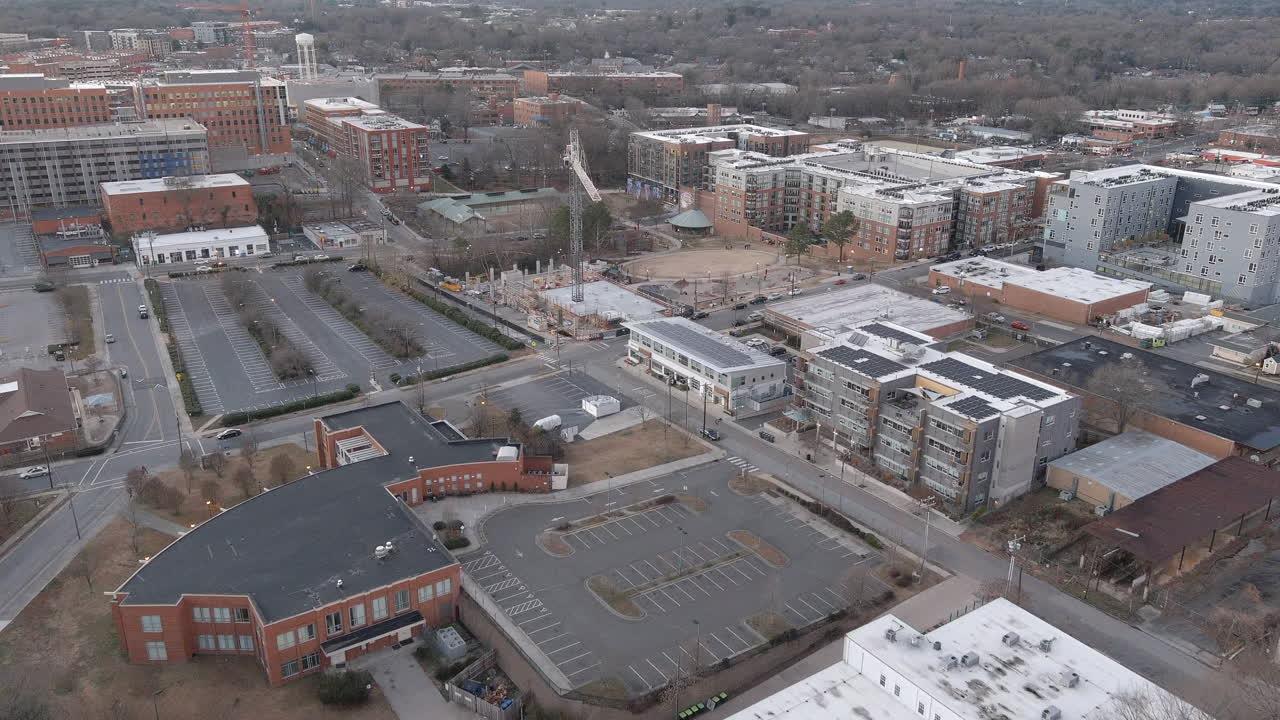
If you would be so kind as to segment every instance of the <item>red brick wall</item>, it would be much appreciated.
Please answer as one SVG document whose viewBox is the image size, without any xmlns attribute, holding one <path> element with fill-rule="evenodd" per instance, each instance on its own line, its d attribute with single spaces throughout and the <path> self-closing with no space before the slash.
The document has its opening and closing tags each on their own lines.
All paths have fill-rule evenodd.
<svg viewBox="0 0 1280 720">
<path fill-rule="evenodd" d="M 111 111 L 105 89 L 50 88 L 52 89 L 0 91 L 0 130 L 24 130 L 66 127 L 111 122 Z"/>
<path fill-rule="evenodd" d="M 250 83 L 209 83 L 211 84 L 163 85 L 144 87 L 146 117 L 150 119 L 169 118 L 191 118 L 207 128 L 209 149 L 225 147 L 244 147 L 249 154 L 283 154 L 291 151 L 289 127 L 281 123 L 277 108 L 278 99 L 284 92 L 284 87 L 264 86 L 260 88 L 263 107 L 262 118 L 265 122 L 267 145 L 263 147 L 254 85 Z"/>
<path fill-rule="evenodd" d="M 82 216 L 43 220 L 32 220 L 32 232 L 38 235 L 53 234 L 64 228 L 79 225 L 98 225 L 103 221 L 100 213 L 94 212 Z"/>
<path fill-rule="evenodd" d="M 256 223 L 258 210 L 250 186 L 238 185 L 233 187 L 177 188 L 160 191 L 119 195 L 102 194 L 103 207 L 113 233 L 117 235 L 129 235 L 144 231 L 167 232 L 180 232 L 193 225 L 201 225 L 215 228 L 244 226 Z"/>
</svg>

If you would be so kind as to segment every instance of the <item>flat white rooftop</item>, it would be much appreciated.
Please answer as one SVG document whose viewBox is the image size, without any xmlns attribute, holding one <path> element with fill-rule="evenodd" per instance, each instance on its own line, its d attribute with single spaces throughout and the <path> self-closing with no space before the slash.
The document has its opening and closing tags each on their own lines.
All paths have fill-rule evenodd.
<svg viewBox="0 0 1280 720">
<path fill-rule="evenodd" d="M 819 293 L 815 292 L 795 299 L 766 306 L 765 312 L 779 315 L 808 329 L 820 329 L 834 333 L 870 320 L 886 320 L 909 329 L 933 335 L 929 331 L 972 319 L 967 313 L 875 283 L 869 282 Z"/>
<path fill-rule="evenodd" d="M 641 137 L 671 143 L 709 142 L 730 139 L 731 133 L 769 137 L 795 137 L 808 135 L 808 133 L 792 130 L 786 130 L 746 124 L 695 128 L 688 128 L 632 133 L 633 137 Z"/>
<path fill-rule="evenodd" d="M 1202 207 L 1218 208 L 1232 211 L 1245 212 L 1261 216 L 1273 216 L 1280 215 L 1280 186 L 1270 189 L 1259 189 L 1222 197 L 1193 201 L 1194 205 Z"/>
<path fill-rule="evenodd" d="M 417 129 L 426 129 L 426 126 L 406 120 L 398 116 L 389 114 L 369 114 L 356 117 L 346 117 L 336 118 L 337 122 L 352 125 L 366 130 L 373 131 Z"/>
<path fill-rule="evenodd" d="M 1170 697 L 1167 692 L 1099 652 L 1001 597 L 922 636 L 890 613 L 846 634 L 843 660 L 731 716 L 728 720 L 826 720 L 830 718 L 872 718 L 879 720 L 942 718 L 949 720 L 1031 720 L 1048 717 L 1076 720 L 1098 720 L 1124 716 L 1121 701 L 1126 696 L 1140 696 L 1156 702 Z M 1186 717 L 1202 717 L 1193 710 Z"/>
<path fill-rule="evenodd" d="M 101 183 L 101 188 L 104 195 L 116 196 L 140 193 L 159 192 L 171 190 L 204 189 L 219 187 L 247 187 L 251 184 L 237 174 L 218 174 L 160 178 Z"/>
<path fill-rule="evenodd" d="M 709 368 L 724 373 L 758 369 L 775 368 L 782 373 L 786 362 L 750 347 L 734 338 L 681 317 L 659 318 L 625 324 L 632 332 L 653 338 Z"/>
<path fill-rule="evenodd" d="M 641 320 L 660 316 L 665 309 L 662 305 L 616 284 L 603 280 L 583 284 L 584 298 L 582 302 L 572 302 L 572 285 L 547 290 L 542 293 L 550 303 L 563 307 L 576 315 L 616 313 L 616 317 L 626 320 Z"/>
<path fill-rule="evenodd" d="M 1112 278 L 1079 268 L 1062 267 L 1039 271 L 1023 266 L 985 257 L 971 257 L 934 266 L 932 272 L 998 290 L 1007 283 L 1081 303 L 1090 304 L 1151 288 L 1151 283 L 1136 280 Z"/>
<path fill-rule="evenodd" d="M 159 250 L 163 248 L 217 245 L 230 243 L 267 242 L 267 234 L 259 225 L 158 235 L 153 240 L 141 239 L 137 241 L 139 250 Z"/>
<path fill-rule="evenodd" d="M 328 97 L 324 98 L 315 98 L 304 101 L 304 107 L 309 107 L 321 112 L 360 112 L 364 113 L 377 112 L 381 110 L 377 104 L 354 97 Z"/>
</svg>

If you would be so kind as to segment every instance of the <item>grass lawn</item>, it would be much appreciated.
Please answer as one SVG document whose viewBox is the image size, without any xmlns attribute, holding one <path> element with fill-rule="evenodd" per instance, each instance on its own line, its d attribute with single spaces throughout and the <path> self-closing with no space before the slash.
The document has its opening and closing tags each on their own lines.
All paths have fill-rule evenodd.
<svg viewBox="0 0 1280 720">
<path fill-rule="evenodd" d="M 176 508 L 172 506 L 151 508 L 157 513 L 180 524 L 189 525 L 207 520 L 215 507 L 228 508 L 259 492 L 259 488 L 273 487 L 305 475 L 307 466 L 317 467 L 316 455 L 295 444 L 286 444 L 262 450 L 255 455 L 252 469 L 252 482 L 243 488 L 238 478 L 238 470 L 248 466 L 237 451 L 228 456 L 220 477 L 214 470 L 195 469 L 189 482 L 183 471 L 178 469 L 163 472 L 158 476 L 164 484 L 178 490 L 181 503 Z M 286 461 L 274 460 L 280 456 L 287 457 Z M 272 472 L 274 462 L 280 472 Z M 206 505 L 206 500 L 211 500 L 213 505 Z M 284 465 L 291 468 L 286 474 Z"/>
<path fill-rule="evenodd" d="M 272 690 L 255 658 L 198 656 L 186 663 L 158 666 L 128 664 L 122 655 L 108 601 L 101 592 L 115 588 L 139 565 L 131 546 L 131 526 L 121 518 L 107 526 L 67 568 L 50 583 L 0 635 L 0 697 L 22 693 L 48 705 L 50 718 L 182 718 L 186 719 L 259 718 L 282 720 L 343 717 L 358 720 L 393 720 L 396 716 L 376 690 L 369 704 L 354 710 L 330 710 L 316 700 L 315 677 Z M 157 552 L 173 538 L 144 528 L 139 531 L 138 550 L 144 556 Z"/>
<path fill-rule="evenodd" d="M 43 508 L 50 503 L 55 501 L 55 496 L 51 496 L 19 500 L 8 500 L 0 501 L 0 542 L 7 540 L 19 530 Z"/>
<path fill-rule="evenodd" d="M 569 487 L 578 486 L 703 453 L 708 449 L 682 431 L 665 426 L 662 421 L 654 419 L 593 440 L 572 442 L 566 446 L 565 462 L 570 466 Z"/>
</svg>

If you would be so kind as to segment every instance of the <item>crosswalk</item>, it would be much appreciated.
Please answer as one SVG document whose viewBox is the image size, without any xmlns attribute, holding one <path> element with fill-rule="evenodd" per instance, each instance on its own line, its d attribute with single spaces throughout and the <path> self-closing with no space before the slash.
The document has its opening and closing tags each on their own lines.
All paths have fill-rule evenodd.
<svg viewBox="0 0 1280 720">
<path fill-rule="evenodd" d="M 134 279 L 130 277 L 120 277 L 116 278 L 112 278 L 100 280 L 96 284 L 112 284 L 135 283 Z"/>
<path fill-rule="evenodd" d="M 760 469 L 757 466 L 740 457 L 734 456 L 726 457 L 726 460 L 740 469 L 747 472 L 754 472 Z"/>
</svg>

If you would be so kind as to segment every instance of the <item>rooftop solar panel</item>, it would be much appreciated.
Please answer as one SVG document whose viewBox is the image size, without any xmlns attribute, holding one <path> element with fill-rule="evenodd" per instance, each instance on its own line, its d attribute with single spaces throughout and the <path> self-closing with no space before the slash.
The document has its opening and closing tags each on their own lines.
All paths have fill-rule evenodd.
<svg viewBox="0 0 1280 720">
<path fill-rule="evenodd" d="M 723 369 L 755 365 L 771 358 L 762 354 L 754 354 L 735 348 L 726 341 L 721 341 L 679 324 L 668 321 L 651 321 L 641 326 L 642 331 L 649 333 L 665 341 L 675 347 L 697 356 L 702 360 Z"/>
<path fill-rule="evenodd" d="M 953 402 L 945 407 L 961 415 L 977 420 L 986 418 L 998 414 L 996 410 L 987 402 L 981 398 L 973 396 L 962 398 Z"/>
<path fill-rule="evenodd" d="M 1010 375 L 991 372 L 968 364 L 953 358 L 944 358 L 921 366 L 926 370 L 966 386 L 1001 399 L 1007 399 L 1021 396 L 1036 401 L 1054 397 L 1056 393 Z"/>
<path fill-rule="evenodd" d="M 868 323 L 857 328 L 858 330 L 877 337 L 896 340 L 905 343 L 920 345 L 927 344 L 927 342 L 915 336 L 905 332 L 880 323 Z"/>
<path fill-rule="evenodd" d="M 817 354 L 823 357 L 853 370 L 868 377 L 877 378 L 902 370 L 906 369 L 906 366 L 875 354 L 863 349 L 843 345 L 821 351 Z"/>
</svg>

